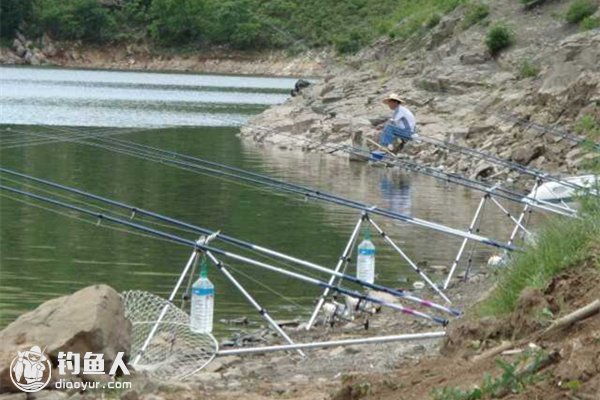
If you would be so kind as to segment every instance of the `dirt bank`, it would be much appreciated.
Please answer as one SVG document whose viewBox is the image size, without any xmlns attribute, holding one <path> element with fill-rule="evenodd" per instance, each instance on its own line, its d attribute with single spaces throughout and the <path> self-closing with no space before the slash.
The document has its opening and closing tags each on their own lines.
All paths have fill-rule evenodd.
<svg viewBox="0 0 600 400">
<path fill-rule="evenodd" d="M 561 316 L 600 299 L 600 273 L 598 256 L 600 252 L 596 251 L 582 264 L 554 278 L 544 290 L 525 289 L 521 294 L 516 310 L 510 315 L 495 319 L 480 319 L 473 315 L 450 327 L 447 339 L 442 347 L 442 356 L 420 360 L 384 376 L 365 374 L 358 374 L 348 381 L 345 386 L 333 399 L 339 400 L 347 399 L 435 399 L 503 398 L 510 399 L 598 399 L 600 392 L 600 314 L 595 314 L 566 327 L 545 333 L 552 319 L 549 315 Z M 371 390 L 364 396 L 353 395 L 358 385 L 367 381 Z M 475 387 L 482 391 L 481 397 L 467 397 L 466 393 L 475 393 Z M 393 388 L 386 382 L 394 382 Z M 524 372 L 527 367 L 531 373 Z"/>
<path fill-rule="evenodd" d="M 253 53 L 219 50 L 201 52 L 189 51 L 164 51 L 153 49 L 144 45 L 113 44 L 100 47 L 85 46 L 78 42 L 55 42 L 46 36 L 34 42 L 18 34 L 10 48 L 0 48 L 0 64 L 11 65 L 45 65 L 75 68 L 164 71 L 180 71 L 206 73 L 308 77 L 319 76 L 323 74 L 328 55 L 324 53 L 305 55 L 289 55 L 282 51 L 257 52 Z"/>
</svg>

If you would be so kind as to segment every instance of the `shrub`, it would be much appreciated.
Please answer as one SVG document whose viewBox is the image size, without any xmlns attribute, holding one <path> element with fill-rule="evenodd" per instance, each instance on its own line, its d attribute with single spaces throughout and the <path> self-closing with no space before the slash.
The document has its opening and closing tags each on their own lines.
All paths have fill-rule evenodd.
<svg viewBox="0 0 600 400">
<path fill-rule="evenodd" d="M 38 23 L 41 29 L 48 32 L 57 39 L 66 40 L 76 40 L 80 39 L 92 42 L 104 42 L 112 37 L 116 29 L 116 23 L 114 17 L 110 14 L 108 10 L 101 5 L 95 0 L 46 0 L 42 2 L 37 2 L 34 11 L 34 18 Z"/>
<path fill-rule="evenodd" d="M 595 17 L 588 16 L 581 21 L 579 26 L 581 31 L 585 31 L 600 28 L 600 18 L 593 18 Z"/>
<path fill-rule="evenodd" d="M 32 0 L 2 0 L 0 3 L 0 35 L 4 38 L 12 38 L 15 32 L 18 28 L 21 22 L 28 17 L 32 9 Z"/>
<path fill-rule="evenodd" d="M 522 78 L 536 77 L 539 75 L 540 69 L 537 65 L 533 64 L 530 60 L 526 59 L 522 60 L 519 66 L 519 76 Z"/>
<path fill-rule="evenodd" d="M 574 24 L 581 22 L 585 18 L 591 16 L 598 9 L 598 5 L 596 0 L 575 0 L 570 6 L 567 12 L 566 17 L 567 22 Z"/>
<path fill-rule="evenodd" d="M 203 0 L 198 1 L 194 0 L 153 0 L 149 10 L 151 17 L 153 21 L 149 28 L 152 39 L 161 44 L 166 45 L 173 45 L 179 47 L 198 42 L 206 38 L 207 33 L 211 24 L 210 18 L 207 18 L 208 10 L 207 2 Z"/>
<path fill-rule="evenodd" d="M 514 43 L 514 33 L 510 28 L 503 24 L 496 24 L 489 30 L 485 42 L 491 54 L 494 55 L 498 54 L 500 51 L 510 46 Z"/>
<path fill-rule="evenodd" d="M 466 29 L 475 24 L 481 21 L 486 18 L 489 14 L 489 8 L 486 4 L 480 3 L 470 3 L 467 8 L 462 24 L 461 24 L 463 29 Z"/>
<path fill-rule="evenodd" d="M 441 20 L 441 15 L 437 13 L 435 13 L 430 16 L 425 25 L 427 27 L 426 28 L 430 29 L 433 28 L 438 25 Z"/>
<path fill-rule="evenodd" d="M 351 31 L 348 33 L 341 33 L 334 38 L 333 43 L 335 47 L 336 51 L 342 54 L 349 54 L 356 53 L 364 44 L 364 37 L 357 31 Z"/>
</svg>

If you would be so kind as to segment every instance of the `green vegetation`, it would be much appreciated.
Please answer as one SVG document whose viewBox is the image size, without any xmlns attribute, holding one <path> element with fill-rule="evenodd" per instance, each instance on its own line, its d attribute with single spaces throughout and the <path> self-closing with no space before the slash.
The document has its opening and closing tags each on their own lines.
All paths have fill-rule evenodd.
<svg viewBox="0 0 600 400">
<path fill-rule="evenodd" d="M 22 21 L 30 17 L 32 8 L 32 2 L 27 0 L 2 0 L 0 3 L 0 35 L 2 38 L 11 37 Z"/>
<path fill-rule="evenodd" d="M 583 218 L 566 220 L 560 219 L 553 219 L 540 233 L 536 244 L 530 246 L 523 252 L 515 253 L 510 265 L 507 269 L 501 272 L 497 288 L 488 299 L 479 306 L 478 312 L 483 315 L 500 315 L 512 312 L 522 290 L 527 287 L 543 288 L 549 282 L 551 278 L 567 268 L 575 266 L 586 258 L 593 243 L 598 241 L 600 234 L 600 201 L 596 198 L 581 198 L 582 208 L 580 212 Z"/>
<path fill-rule="evenodd" d="M 579 25 L 581 31 L 585 31 L 600 28 L 600 18 L 597 18 L 589 16 L 587 17 L 586 17 L 581 21 Z"/>
<path fill-rule="evenodd" d="M 538 76 L 540 72 L 540 68 L 536 65 L 532 63 L 529 59 L 524 59 L 526 60 L 522 60 L 519 66 L 519 76 L 522 78 L 533 78 Z"/>
<path fill-rule="evenodd" d="M 593 15 L 598 8 L 598 4 L 597 0 L 575 0 L 570 6 L 567 12 L 565 17 L 568 22 L 574 24 L 580 23 L 583 19 L 592 15 Z"/>
<path fill-rule="evenodd" d="M 33 12 L 38 23 L 39 33 L 48 32 L 51 36 L 63 39 L 72 40 L 83 40 L 94 43 L 101 42 L 111 38 L 116 29 L 116 22 L 107 9 L 102 6 L 95 0 L 74 0 L 70 1 L 54 0 L 44 0 L 44 3 L 34 3 Z"/>
<path fill-rule="evenodd" d="M 426 27 L 430 29 L 433 28 L 438 25 L 441 20 L 442 16 L 440 14 L 436 13 L 434 14 L 432 14 L 425 24 Z"/>
<path fill-rule="evenodd" d="M 501 51 L 506 48 L 510 46 L 514 43 L 514 34 L 512 30 L 507 26 L 501 23 L 498 23 L 489 29 L 485 42 L 489 50 L 492 55 L 497 55 Z"/>
<path fill-rule="evenodd" d="M 581 117 L 577 122 L 575 126 L 575 131 L 580 134 L 591 140 L 595 140 L 600 139 L 600 121 L 599 121 L 591 115 L 588 114 Z"/>
<path fill-rule="evenodd" d="M 506 391 L 517 393 L 521 392 L 528 386 L 541 379 L 539 376 L 532 373 L 524 374 L 518 372 L 518 368 L 521 363 L 533 358 L 528 370 L 536 371 L 539 364 L 545 356 L 544 352 L 538 351 L 526 352 L 522 357 L 511 363 L 505 361 L 501 359 L 496 359 L 496 364 L 500 367 L 502 374 L 496 378 L 486 373 L 482 384 L 471 389 L 464 390 L 454 387 L 447 387 L 432 390 L 431 397 L 435 400 L 476 400 L 495 397 L 499 393 Z"/>
<path fill-rule="evenodd" d="M 421 33 L 438 24 L 442 16 L 468 0 L 424 0 L 417 2 L 410 0 L 350 0 L 343 2 L 335 0 L 126 0 L 112 2 L 110 6 L 97 0 L 1 0 L 1 16 L 2 36 L 12 37 L 17 27 L 29 36 L 40 37 L 45 31 L 57 40 L 80 40 L 91 43 L 101 43 L 123 40 L 131 41 L 142 40 L 158 46 L 195 49 L 222 46 L 235 49 L 249 50 L 298 47 L 316 47 L 331 46 L 343 53 L 355 52 L 381 35 L 402 38 Z"/>
<path fill-rule="evenodd" d="M 463 20 L 461 25 L 464 30 L 479 22 L 485 19 L 489 14 L 489 7 L 487 4 L 479 3 L 469 3 Z"/>
</svg>

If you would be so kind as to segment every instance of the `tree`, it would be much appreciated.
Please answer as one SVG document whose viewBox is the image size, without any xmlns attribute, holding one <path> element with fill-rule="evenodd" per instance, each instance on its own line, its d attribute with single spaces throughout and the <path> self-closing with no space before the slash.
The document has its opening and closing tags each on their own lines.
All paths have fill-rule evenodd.
<svg viewBox="0 0 600 400">
<path fill-rule="evenodd" d="M 24 20 L 30 16 L 32 10 L 33 0 L 0 0 L 0 36 L 3 38 L 11 38 Z"/>
</svg>

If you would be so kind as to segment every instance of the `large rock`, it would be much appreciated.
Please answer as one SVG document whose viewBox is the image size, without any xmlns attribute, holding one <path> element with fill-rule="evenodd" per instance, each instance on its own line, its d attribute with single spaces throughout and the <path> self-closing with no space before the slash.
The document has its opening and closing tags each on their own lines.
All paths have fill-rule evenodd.
<svg viewBox="0 0 600 400">
<path fill-rule="evenodd" d="M 103 353 L 106 371 L 111 366 L 118 352 L 124 351 L 127 359 L 130 347 L 131 323 L 125 318 L 120 295 L 108 285 L 95 285 L 80 290 L 76 293 L 47 301 L 34 310 L 22 315 L 0 332 L 0 393 L 15 390 L 10 380 L 9 371 L 10 363 L 19 351 L 27 350 L 36 345 L 44 349 L 51 362 L 54 369 L 57 365 L 57 358 L 60 351 L 79 353 L 82 359 L 85 352 Z"/>
<path fill-rule="evenodd" d="M 511 155 L 511 159 L 516 162 L 520 164 L 528 164 L 532 161 L 544 154 L 545 149 L 544 145 L 540 144 L 534 145 L 530 143 L 529 145 L 520 145 L 513 150 Z"/>
</svg>

